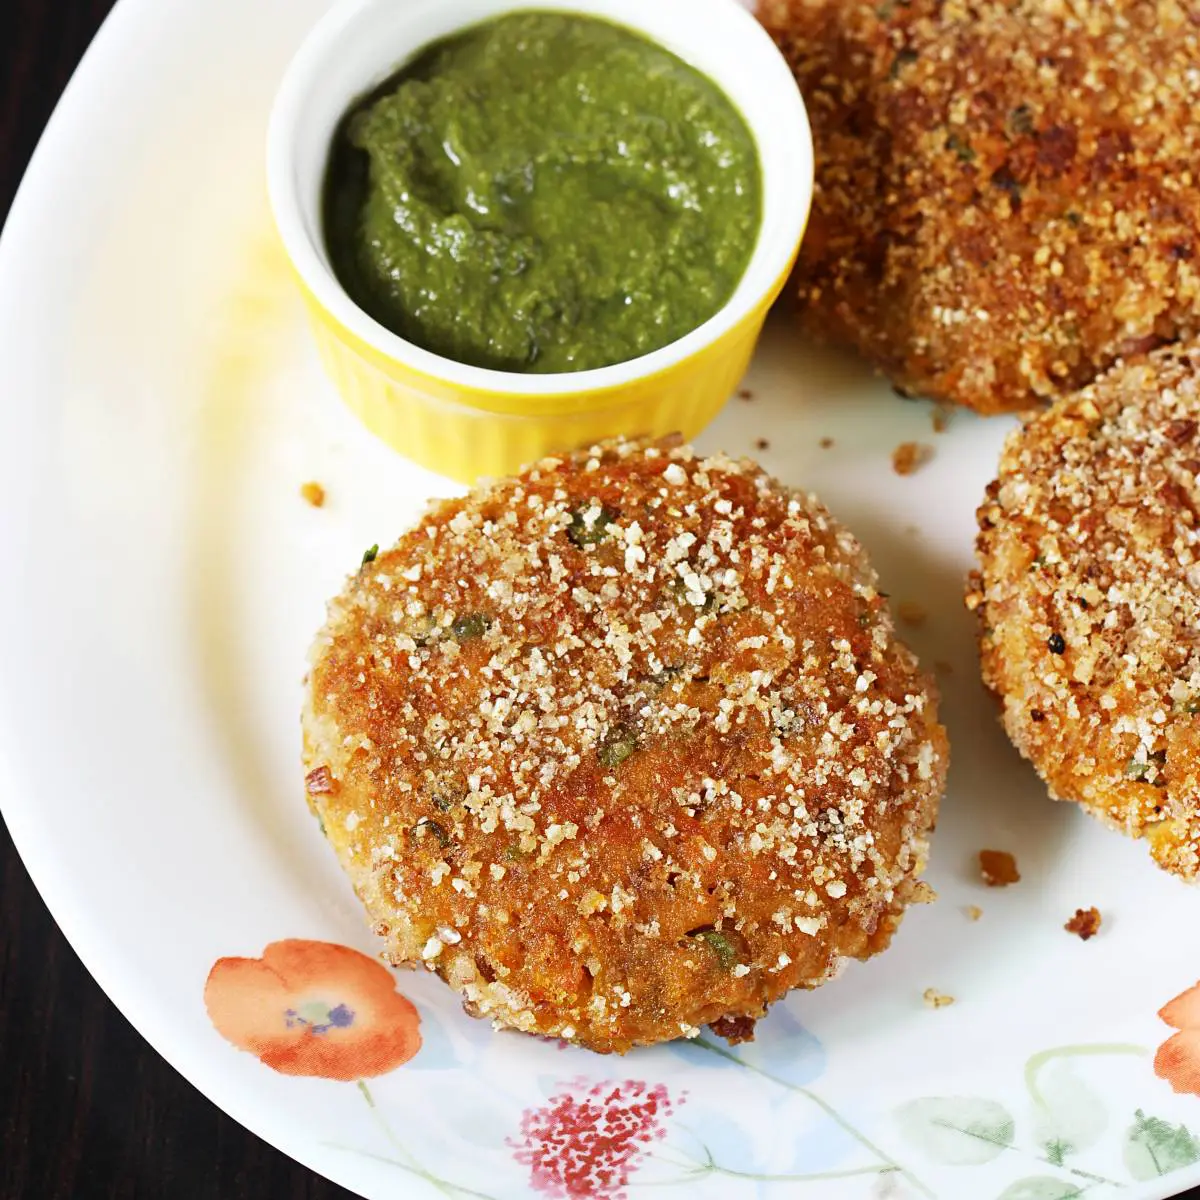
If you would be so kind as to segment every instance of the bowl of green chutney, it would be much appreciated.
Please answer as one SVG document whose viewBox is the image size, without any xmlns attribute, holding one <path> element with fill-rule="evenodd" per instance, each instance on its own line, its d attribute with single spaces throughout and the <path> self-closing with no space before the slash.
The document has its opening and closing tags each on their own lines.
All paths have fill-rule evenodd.
<svg viewBox="0 0 1200 1200">
<path fill-rule="evenodd" d="M 764 30 L 736 0 L 576 0 L 516 5 L 499 0 L 347 0 L 317 24 L 287 70 L 271 117 L 267 176 L 275 221 L 309 308 L 323 363 L 345 401 L 372 430 L 405 456 L 465 483 L 610 436 L 695 435 L 737 388 L 766 315 L 792 268 L 809 211 L 813 178 L 812 145 L 805 110 L 791 73 Z"/>
</svg>

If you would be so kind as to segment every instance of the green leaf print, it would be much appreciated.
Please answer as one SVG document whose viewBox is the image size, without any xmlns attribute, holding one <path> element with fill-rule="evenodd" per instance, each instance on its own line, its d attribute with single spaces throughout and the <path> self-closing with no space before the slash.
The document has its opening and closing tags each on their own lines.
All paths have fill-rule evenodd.
<svg viewBox="0 0 1200 1200">
<path fill-rule="evenodd" d="M 1081 1188 L 1069 1182 L 1048 1176 L 1032 1176 L 1014 1182 L 1001 1193 L 997 1200 L 1070 1200 L 1083 1194 Z"/>
<path fill-rule="evenodd" d="M 1183 1125 L 1175 1126 L 1156 1117 L 1147 1117 L 1140 1108 L 1135 1114 L 1135 1121 L 1126 1134 L 1124 1150 L 1125 1164 L 1135 1179 L 1141 1181 L 1153 1179 L 1200 1161 L 1200 1140 Z"/>
<path fill-rule="evenodd" d="M 1037 1074 L 1034 1096 L 1034 1137 L 1052 1164 L 1061 1166 L 1068 1156 L 1087 1149 L 1100 1141 L 1108 1123 L 1107 1108 L 1077 1072 L 1068 1059 L 1049 1060 Z"/>
<path fill-rule="evenodd" d="M 1075 1147 L 1070 1143 L 1057 1138 L 1053 1138 L 1044 1142 L 1042 1146 L 1047 1159 L 1052 1165 L 1060 1167 L 1064 1164 L 1066 1157 L 1074 1151 Z"/>
<path fill-rule="evenodd" d="M 949 1165 L 980 1165 L 991 1161 L 1013 1144 L 1016 1125 L 1011 1114 L 999 1103 L 985 1099 L 969 1097 L 926 1097 L 909 1102 L 898 1110 L 896 1116 L 902 1135 L 932 1160 Z"/>
</svg>

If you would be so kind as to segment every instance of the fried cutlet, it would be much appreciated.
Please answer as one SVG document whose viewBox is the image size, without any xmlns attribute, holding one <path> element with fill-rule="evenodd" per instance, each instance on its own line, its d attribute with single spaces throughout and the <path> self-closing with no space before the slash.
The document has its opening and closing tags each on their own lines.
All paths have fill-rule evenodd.
<svg viewBox="0 0 1200 1200">
<path fill-rule="evenodd" d="M 1112 826 L 1145 841 L 1158 864 L 1190 881 L 1200 873 L 1200 349 L 1169 348 L 1115 369 L 1090 387 L 1039 415 L 1010 437 L 979 517 L 978 570 L 966 599 L 978 615 L 984 680 L 1002 699 L 1004 725 L 1015 745 L 1040 773 L 1055 798 L 1076 802 Z"/>
<path fill-rule="evenodd" d="M 795 280 L 804 322 L 812 329 L 867 356 L 903 391 L 992 413 L 1028 409 L 1088 384 L 1119 358 L 1191 335 L 1200 325 L 1200 122 L 1200 9 L 1171 0 L 868 0 L 761 0 L 758 12 L 794 68 L 814 129 L 817 169 L 813 211 Z"/>
<path fill-rule="evenodd" d="M 573 457 L 544 460 L 521 475 L 438 505 L 394 546 L 363 565 L 335 600 L 314 648 L 304 721 L 307 795 L 394 963 L 433 969 L 462 995 L 466 1010 L 502 1025 L 610 1052 L 697 1033 L 703 1025 L 740 1040 L 775 999 L 829 980 L 847 958 L 867 958 L 886 947 L 908 902 L 928 894 L 918 880 L 946 771 L 947 749 L 933 686 L 901 643 L 860 544 L 815 500 L 779 485 L 751 462 L 700 457 L 687 447 L 616 442 Z"/>
</svg>

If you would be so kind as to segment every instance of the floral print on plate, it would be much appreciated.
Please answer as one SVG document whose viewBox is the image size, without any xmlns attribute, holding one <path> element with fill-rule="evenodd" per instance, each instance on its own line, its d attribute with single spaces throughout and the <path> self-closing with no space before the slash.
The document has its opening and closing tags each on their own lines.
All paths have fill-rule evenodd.
<svg viewBox="0 0 1200 1200">
<path fill-rule="evenodd" d="M 678 1085 L 690 1072 L 661 1081 L 635 1067 L 663 1064 L 662 1047 L 614 1061 L 559 1045 L 563 1052 L 606 1070 L 604 1078 L 565 1072 L 541 1079 L 545 1102 L 523 1107 L 495 1094 L 484 1121 L 463 1110 L 459 1127 L 470 1146 L 501 1153 L 511 1169 L 490 1190 L 458 1180 L 450 1162 L 419 1159 L 425 1140 L 401 1139 L 367 1081 L 399 1069 L 470 1070 L 438 1017 L 424 1020 L 384 965 L 353 949 L 325 942 L 290 939 L 269 944 L 259 958 L 222 958 L 211 968 L 203 994 L 209 1018 L 220 1036 L 279 1073 L 354 1084 L 374 1125 L 361 1146 L 340 1148 L 386 1161 L 404 1174 L 423 1178 L 438 1194 L 492 1200 L 523 1195 L 561 1200 L 620 1200 L 663 1187 L 687 1195 L 707 1179 L 724 1182 L 714 1195 L 830 1195 L 835 1185 L 859 1185 L 839 1194 L 876 1198 L 996 1196 L 998 1200 L 1057 1200 L 1115 1194 L 1200 1162 L 1200 1139 L 1188 1125 L 1158 1116 L 1151 1106 L 1157 1087 L 1200 1096 L 1200 982 L 1165 1005 L 1158 1016 L 1173 1031 L 1157 1050 L 1123 1043 L 1062 1045 L 1034 1053 L 1023 1065 L 1024 1111 L 987 1096 L 914 1096 L 891 1114 L 903 1156 L 884 1150 L 882 1139 L 813 1086 L 826 1071 L 826 1054 L 819 1041 L 783 1006 L 770 1017 L 770 1038 L 731 1048 L 707 1034 L 664 1048 L 694 1074 L 696 1088 Z M 732 1071 L 769 1095 L 778 1119 L 769 1131 L 769 1150 L 718 1101 L 736 1089 L 711 1086 L 711 1069 Z M 1082 1069 L 1119 1061 L 1137 1063 L 1145 1080 L 1146 1104 L 1118 1113 Z M 998 1191 L 965 1175 L 952 1192 L 938 1184 L 948 1169 L 981 1168 L 1002 1159 L 1018 1160 L 1025 1172 Z M 470 1039 L 509 1037 L 465 1016 Z M 1112 1170 L 1114 1137 L 1119 1140 L 1119 1171 Z"/>
</svg>

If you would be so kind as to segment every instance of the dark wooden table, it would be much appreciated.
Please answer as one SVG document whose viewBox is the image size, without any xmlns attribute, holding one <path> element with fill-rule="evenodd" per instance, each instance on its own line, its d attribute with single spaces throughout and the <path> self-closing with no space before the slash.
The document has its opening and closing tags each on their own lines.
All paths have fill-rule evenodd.
<svg viewBox="0 0 1200 1200">
<path fill-rule="evenodd" d="M 171 1069 L 124 1020 L 83 968 L 47 912 L 18 857 L 6 829 L 0 823 L 0 1200 L 339 1200 L 352 1196 L 290 1161 L 228 1119 Z M 0 5 L 0 222 L 6 213 L 37 139 L 73 69 L 111 4 L 111 0 L 4 0 Z M 1200 1200 L 1198 1188 L 1186 1200 Z"/>
</svg>

